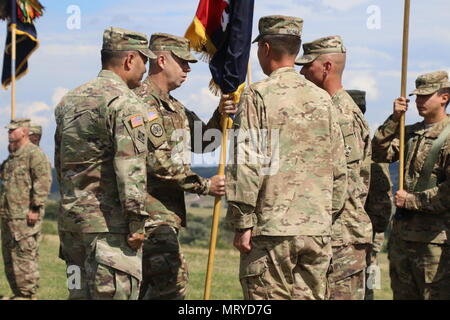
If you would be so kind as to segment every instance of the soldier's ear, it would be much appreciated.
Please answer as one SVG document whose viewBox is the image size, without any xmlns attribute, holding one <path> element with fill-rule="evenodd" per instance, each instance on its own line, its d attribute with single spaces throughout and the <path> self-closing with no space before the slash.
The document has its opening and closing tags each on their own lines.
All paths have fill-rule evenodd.
<svg viewBox="0 0 450 320">
<path fill-rule="evenodd" d="M 134 63 L 136 62 L 134 61 L 137 57 L 135 52 L 128 52 L 125 57 L 123 61 L 123 65 L 126 71 L 127 70 L 131 70 L 132 66 L 133 62 Z"/>
<path fill-rule="evenodd" d="M 165 55 L 161 54 L 159 55 L 158 55 L 156 60 L 157 64 L 161 70 L 164 70 L 166 66 L 167 60 Z"/>
</svg>

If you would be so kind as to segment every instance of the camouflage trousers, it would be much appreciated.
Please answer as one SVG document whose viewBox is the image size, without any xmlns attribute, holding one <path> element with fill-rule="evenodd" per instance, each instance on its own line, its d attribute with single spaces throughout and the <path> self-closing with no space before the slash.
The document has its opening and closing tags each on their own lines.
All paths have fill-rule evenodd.
<svg viewBox="0 0 450 320">
<path fill-rule="evenodd" d="M 384 241 L 384 233 L 382 232 L 380 233 L 374 233 L 373 240 L 371 247 L 372 248 L 366 259 L 367 266 L 366 273 L 367 279 L 365 293 L 365 300 L 374 300 L 374 288 L 369 285 L 371 275 L 369 273 L 373 268 L 373 272 L 380 272 L 380 268 L 378 262 L 378 255 L 382 248 Z"/>
<path fill-rule="evenodd" d="M 69 300 L 136 300 L 138 297 L 140 285 L 142 277 L 142 250 L 137 251 L 128 246 L 126 239 L 127 235 L 123 234 L 101 233 L 76 233 L 60 231 L 60 258 L 66 261 L 67 269 Z"/>
<path fill-rule="evenodd" d="M 166 225 L 147 228 L 143 251 L 143 280 L 140 292 L 140 299 L 147 300 L 181 300 L 185 298 L 188 285 L 188 268 L 184 256 L 180 251 L 180 247 L 177 229 Z"/>
<path fill-rule="evenodd" d="M 41 238 L 41 229 L 42 223 L 40 219 L 33 227 L 29 227 L 25 219 L 17 219 L 11 220 L 5 219 L 1 219 L 1 229 L 2 251 L 6 276 L 13 294 L 17 296 L 29 297 L 36 294 L 39 287 L 39 278 L 40 278 L 38 266 L 39 250 L 39 245 Z"/>
<path fill-rule="evenodd" d="M 390 264 L 390 269 L 391 287 L 393 291 L 394 300 L 450 300 L 450 245 L 445 245 L 405 241 L 391 234 L 388 245 L 388 252 Z"/>
<path fill-rule="evenodd" d="M 325 299 L 327 284 L 326 274 L 329 267 L 332 254 L 330 237 L 310 236 L 294 236 L 290 237 L 268 236 L 257 236 L 252 239 L 252 249 L 249 253 L 241 254 L 240 265 L 240 280 L 245 300 L 321 300 Z"/>
<path fill-rule="evenodd" d="M 351 244 L 345 246 L 333 247 L 333 254 L 332 261 L 328 276 L 329 288 L 328 298 L 331 300 L 364 300 L 365 290 L 365 279 L 366 255 L 370 244 Z"/>
</svg>

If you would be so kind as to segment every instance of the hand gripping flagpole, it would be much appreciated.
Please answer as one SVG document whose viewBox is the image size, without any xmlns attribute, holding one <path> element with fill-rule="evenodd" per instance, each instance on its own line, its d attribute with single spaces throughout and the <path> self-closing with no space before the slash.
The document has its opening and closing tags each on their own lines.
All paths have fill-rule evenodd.
<svg viewBox="0 0 450 320">
<path fill-rule="evenodd" d="M 213 267 L 214 263 L 215 251 L 217 240 L 219 220 L 221 211 L 222 205 L 221 197 L 215 197 L 214 209 L 212 226 L 210 240 L 210 244 L 206 277 L 205 281 L 204 296 L 204 300 L 209 300 L 210 298 Z M 229 123 L 231 119 L 228 115 L 222 116 L 221 126 L 222 132 L 221 153 L 219 166 L 218 171 L 218 175 L 225 175 L 226 151 L 228 137 L 228 133 Z M 249 86 L 252 82 L 251 77 L 251 65 L 249 61 L 248 66 L 247 77 Z M 235 97 L 235 102 L 238 102 Z"/>
<path fill-rule="evenodd" d="M 11 19 L 11 24 L 10 26 L 12 39 L 11 64 L 12 71 L 11 76 L 11 120 L 15 120 L 15 104 L 16 82 L 16 32 L 17 24 L 16 26 L 17 16 L 17 5 L 16 0 L 11 0 L 11 8 L 12 12 Z"/>
<path fill-rule="evenodd" d="M 407 74 L 408 60 L 409 31 L 410 9 L 410 0 L 405 0 L 404 17 L 403 38 L 402 61 L 401 91 L 401 96 L 406 97 Z M 399 167 L 399 190 L 404 190 L 404 179 L 405 147 L 405 113 L 402 113 L 400 121 L 400 134 Z"/>
</svg>

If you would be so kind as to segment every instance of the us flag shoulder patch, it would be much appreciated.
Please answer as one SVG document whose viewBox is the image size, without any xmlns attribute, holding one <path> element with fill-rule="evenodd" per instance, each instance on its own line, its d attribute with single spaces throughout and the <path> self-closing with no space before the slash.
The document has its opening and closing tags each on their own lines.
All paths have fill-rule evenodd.
<svg viewBox="0 0 450 320">
<path fill-rule="evenodd" d="M 134 128 L 144 125 L 144 120 L 142 115 L 135 115 L 131 117 L 130 120 L 131 127 Z"/>
<path fill-rule="evenodd" d="M 151 111 L 149 111 L 148 114 L 149 121 L 152 121 L 158 118 L 158 116 L 157 112 Z"/>
</svg>

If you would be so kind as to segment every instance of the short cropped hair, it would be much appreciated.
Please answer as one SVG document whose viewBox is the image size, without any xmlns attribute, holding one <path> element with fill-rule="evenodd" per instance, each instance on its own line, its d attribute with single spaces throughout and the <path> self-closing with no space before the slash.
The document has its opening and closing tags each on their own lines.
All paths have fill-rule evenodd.
<svg viewBox="0 0 450 320">
<path fill-rule="evenodd" d="M 107 66 L 113 66 L 117 65 L 120 61 L 122 59 L 128 55 L 131 51 L 119 51 L 106 49 L 102 49 L 101 52 L 101 60 L 102 66 L 103 68 Z"/>
<path fill-rule="evenodd" d="M 280 35 L 266 35 L 262 37 L 261 41 L 268 43 L 274 52 L 278 55 L 282 55 L 297 56 L 300 50 L 301 44 L 301 38 L 297 36 L 291 35 L 284 35 L 278 34 Z"/>
</svg>

